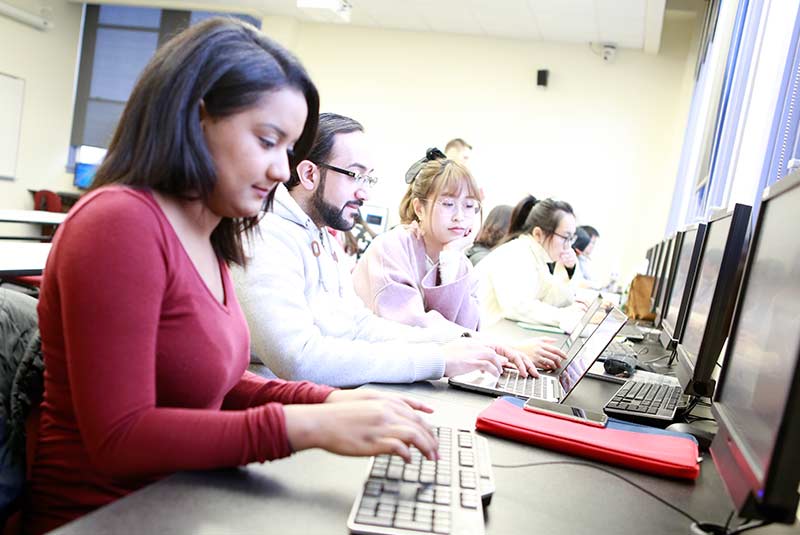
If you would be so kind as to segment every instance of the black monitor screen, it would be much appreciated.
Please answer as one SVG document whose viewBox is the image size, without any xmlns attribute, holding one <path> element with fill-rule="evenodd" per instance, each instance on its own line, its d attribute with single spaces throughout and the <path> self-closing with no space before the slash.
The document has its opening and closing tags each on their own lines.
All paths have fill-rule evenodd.
<svg viewBox="0 0 800 535">
<path fill-rule="evenodd" d="M 728 216 L 720 219 L 709 224 L 705 240 L 705 248 L 696 278 L 691 305 L 688 311 L 682 340 L 682 344 L 694 366 L 699 351 L 710 310 L 720 268 L 731 224 L 732 217 Z"/>
<path fill-rule="evenodd" d="M 683 295 L 688 279 L 690 265 L 693 251 L 697 235 L 697 229 L 693 228 L 685 231 L 679 253 L 675 276 L 674 277 L 665 318 L 670 326 L 677 329 L 679 312 Z M 672 333 L 674 338 L 678 338 L 680 333 Z"/>
<path fill-rule="evenodd" d="M 672 255 L 673 249 L 678 240 L 678 236 L 674 236 L 664 243 L 661 262 L 659 264 L 659 271 L 658 280 L 655 297 L 655 310 L 657 314 L 661 312 L 661 308 L 669 283 Z"/>
<path fill-rule="evenodd" d="M 729 342 L 731 346 L 726 356 L 724 385 L 718 396 L 719 403 L 724 405 L 726 414 L 741 441 L 741 446 L 755 477 L 763 484 L 765 472 L 769 465 L 792 381 L 800 343 L 800 240 L 795 239 L 797 208 L 800 204 L 800 188 L 794 188 L 762 207 L 759 235 L 750 264 L 748 279 L 739 298 L 738 322 Z"/>
</svg>

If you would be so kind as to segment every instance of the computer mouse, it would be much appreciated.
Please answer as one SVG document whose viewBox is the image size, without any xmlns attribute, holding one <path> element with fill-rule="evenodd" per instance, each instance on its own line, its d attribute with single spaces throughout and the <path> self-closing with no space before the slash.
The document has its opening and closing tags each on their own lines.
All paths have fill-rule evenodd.
<svg viewBox="0 0 800 535">
<path fill-rule="evenodd" d="M 637 361 L 637 359 L 627 356 L 616 355 L 611 357 L 607 357 L 604 363 L 604 369 L 608 374 L 627 378 L 631 377 L 635 372 Z"/>
<path fill-rule="evenodd" d="M 701 429 L 691 424 L 685 423 L 675 423 L 668 426 L 665 430 L 676 432 L 684 433 L 692 435 L 698 442 L 699 448 L 702 451 L 708 451 L 715 435 L 712 432 Z"/>
</svg>

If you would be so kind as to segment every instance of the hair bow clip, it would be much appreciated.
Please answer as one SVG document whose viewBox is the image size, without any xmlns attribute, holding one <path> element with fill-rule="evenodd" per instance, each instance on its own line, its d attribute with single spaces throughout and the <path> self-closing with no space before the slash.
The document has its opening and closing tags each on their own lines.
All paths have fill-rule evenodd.
<svg viewBox="0 0 800 535">
<path fill-rule="evenodd" d="M 436 160 L 442 159 L 446 159 L 446 155 L 442 151 L 435 147 L 427 149 L 425 157 L 422 158 L 410 166 L 405 175 L 405 182 L 408 184 L 412 183 L 425 163 Z"/>
</svg>

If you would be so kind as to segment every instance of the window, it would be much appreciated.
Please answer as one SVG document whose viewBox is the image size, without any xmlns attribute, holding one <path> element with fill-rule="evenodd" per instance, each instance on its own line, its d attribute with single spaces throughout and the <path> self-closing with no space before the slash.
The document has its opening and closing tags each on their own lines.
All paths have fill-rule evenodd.
<svg viewBox="0 0 800 535">
<path fill-rule="evenodd" d="M 182 11 L 112 5 L 87 5 L 84 14 L 84 30 L 80 58 L 71 141 L 69 168 L 87 151 L 79 148 L 86 146 L 103 149 L 107 148 L 127 100 L 140 74 L 158 47 L 179 31 L 210 17 L 226 14 L 201 11 Z M 227 14 L 240 18 L 260 28 L 260 21 L 248 15 Z"/>
<path fill-rule="evenodd" d="M 768 187 L 788 174 L 791 170 L 800 168 L 800 108 L 800 45 L 800 19 L 796 21 L 779 95 L 773 127 L 773 131 L 768 148 L 760 192 L 763 187 Z"/>
</svg>

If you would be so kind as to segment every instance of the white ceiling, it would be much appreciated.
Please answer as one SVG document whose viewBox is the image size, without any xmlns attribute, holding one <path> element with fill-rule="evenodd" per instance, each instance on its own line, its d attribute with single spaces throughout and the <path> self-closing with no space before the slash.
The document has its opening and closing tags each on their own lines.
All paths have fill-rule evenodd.
<svg viewBox="0 0 800 535">
<path fill-rule="evenodd" d="M 427 31 L 565 43 L 580 43 L 613 44 L 619 47 L 641 50 L 654 54 L 658 52 L 667 0 L 348 0 L 352 7 L 350 25 L 414 31 Z M 138 5 L 153 5 L 183 9 L 217 9 L 229 11 L 242 11 L 258 16 L 283 16 L 305 21 L 341 23 L 335 14 L 326 15 L 319 10 L 305 10 L 297 8 L 295 0 L 99 0 L 99 3 Z"/>
</svg>

